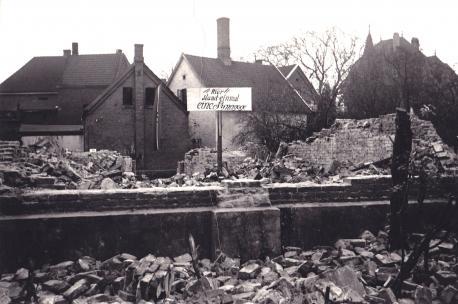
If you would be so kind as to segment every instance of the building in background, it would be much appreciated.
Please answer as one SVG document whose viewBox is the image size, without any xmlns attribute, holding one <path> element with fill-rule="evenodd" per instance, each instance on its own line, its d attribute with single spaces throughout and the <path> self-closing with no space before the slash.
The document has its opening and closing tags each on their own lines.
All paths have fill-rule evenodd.
<svg viewBox="0 0 458 304">
<path fill-rule="evenodd" d="M 130 65 L 125 55 L 119 50 L 111 54 L 79 54 L 78 43 L 72 43 L 72 50 L 64 50 L 62 56 L 42 56 L 33 58 L 0 85 L 0 140 L 16 140 L 27 136 L 25 142 L 30 144 L 46 136 L 51 136 L 65 148 L 76 150 L 83 150 L 83 135 L 82 118 L 83 108 L 90 103 L 116 79 L 128 69 Z"/>
<path fill-rule="evenodd" d="M 137 44 L 135 50 L 134 63 L 114 82 L 101 94 L 85 108 L 84 117 L 85 149 L 104 149 L 117 150 L 123 154 L 132 156 L 136 161 L 137 169 L 158 174 L 175 172 L 178 161 L 183 159 L 185 153 L 190 147 L 190 141 L 188 133 L 188 114 L 184 105 L 170 90 L 148 67 L 144 62 L 143 55 L 143 45 Z"/>
<path fill-rule="evenodd" d="M 311 96 L 316 93 L 304 73 L 301 74 L 299 67 L 291 66 L 287 72 L 286 67 L 282 72 L 276 66 L 264 64 L 262 61 L 250 62 L 233 61 L 230 56 L 229 18 L 218 18 L 217 23 L 217 58 L 212 58 L 182 54 L 167 83 L 169 87 L 180 99 L 185 107 L 186 103 L 186 92 L 187 88 L 212 87 L 252 87 L 252 111 L 280 111 L 291 116 L 291 120 L 304 119 L 312 112 L 311 106 L 312 102 Z M 215 147 L 216 121 L 215 112 L 189 112 L 189 130 L 193 143 L 198 146 Z M 223 148 L 234 147 L 233 139 L 243 127 L 243 117 L 248 113 L 236 112 L 223 112 L 222 118 L 223 128 Z M 295 81 L 290 83 L 288 76 Z"/>
</svg>

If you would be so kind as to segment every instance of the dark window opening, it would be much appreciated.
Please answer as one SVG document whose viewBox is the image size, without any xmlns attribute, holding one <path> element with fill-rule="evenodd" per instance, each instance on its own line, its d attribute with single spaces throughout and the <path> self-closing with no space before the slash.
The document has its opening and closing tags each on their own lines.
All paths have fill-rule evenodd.
<svg viewBox="0 0 458 304">
<path fill-rule="evenodd" d="M 155 88 L 150 87 L 146 87 L 148 88 L 145 88 L 145 105 L 151 105 L 151 107 L 154 103 L 155 97 Z"/>
<path fill-rule="evenodd" d="M 44 97 L 42 96 L 37 98 L 40 100 L 48 100 L 48 97 Z"/>
<path fill-rule="evenodd" d="M 133 103 L 133 91 L 132 87 L 123 87 L 123 105 L 132 105 Z"/>
<path fill-rule="evenodd" d="M 186 75 L 184 73 L 182 76 L 183 81 L 184 80 L 186 80 Z"/>
<path fill-rule="evenodd" d="M 187 103 L 187 89 L 180 89 L 182 90 L 178 90 L 178 95 L 179 99 L 183 102 L 182 103 L 186 105 Z"/>
</svg>

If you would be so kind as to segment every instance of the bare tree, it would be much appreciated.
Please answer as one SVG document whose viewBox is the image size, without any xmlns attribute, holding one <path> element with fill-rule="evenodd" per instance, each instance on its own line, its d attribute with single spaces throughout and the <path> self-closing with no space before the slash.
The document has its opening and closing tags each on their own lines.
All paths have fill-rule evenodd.
<svg viewBox="0 0 458 304">
<path fill-rule="evenodd" d="M 315 88 L 318 94 L 317 100 L 314 101 L 319 110 L 314 122 L 320 126 L 316 128 L 329 126 L 333 119 L 330 119 L 341 94 L 343 84 L 356 57 L 359 52 L 357 46 L 357 39 L 344 33 L 336 28 L 332 28 L 320 33 L 309 31 L 303 35 L 293 38 L 289 41 L 273 46 L 268 47 L 258 50 L 255 55 L 257 58 L 265 60 L 276 66 L 284 66 L 294 64 L 299 64 Z"/>
<path fill-rule="evenodd" d="M 294 91 L 277 84 L 271 83 L 271 88 L 262 103 L 257 104 L 255 111 L 243 113 L 240 118 L 240 121 L 244 126 L 240 132 L 234 137 L 233 142 L 239 144 L 255 143 L 264 146 L 273 154 L 278 148 L 281 141 L 288 142 L 295 140 L 306 138 L 307 124 L 306 114 L 302 113 L 294 114 L 293 103 L 288 105 L 287 100 L 291 100 L 298 99 L 298 95 Z"/>
</svg>

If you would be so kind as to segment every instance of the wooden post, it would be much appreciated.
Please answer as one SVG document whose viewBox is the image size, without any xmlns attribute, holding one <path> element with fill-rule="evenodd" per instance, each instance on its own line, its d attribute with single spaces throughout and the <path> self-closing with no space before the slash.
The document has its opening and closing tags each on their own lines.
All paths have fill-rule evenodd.
<svg viewBox="0 0 458 304">
<path fill-rule="evenodd" d="M 216 115 L 216 119 L 217 139 L 217 166 L 218 174 L 221 174 L 222 170 L 222 112 L 217 110 Z"/>
</svg>

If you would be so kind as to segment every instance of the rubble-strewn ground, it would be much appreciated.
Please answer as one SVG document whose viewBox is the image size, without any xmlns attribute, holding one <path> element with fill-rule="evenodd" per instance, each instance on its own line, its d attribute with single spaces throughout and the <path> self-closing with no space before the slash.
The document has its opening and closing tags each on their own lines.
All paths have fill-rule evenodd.
<svg viewBox="0 0 458 304">
<path fill-rule="evenodd" d="M 332 127 L 315 133 L 305 141 L 282 143 L 277 154 L 266 157 L 266 150 L 255 145 L 246 145 L 242 150 L 225 151 L 223 155 L 225 166 L 219 176 L 216 167 L 216 150 L 208 148 L 191 149 L 178 166 L 178 174 L 170 178 L 149 178 L 145 175 L 135 176 L 134 163 L 130 157 L 122 156 L 117 151 L 77 152 L 70 153 L 63 151 L 51 141 L 45 139 L 33 147 L 21 147 L 19 142 L 0 142 L 0 193 L 13 190 L 7 187 L 32 189 L 37 188 L 70 189 L 99 189 L 190 186 L 204 186 L 219 182 L 223 179 L 259 179 L 266 178 L 273 182 L 286 182 L 291 183 L 308 182 L 320 184 L 342 182 L 344 177 L 360 175 L 389 175 L 394 133 L 394 113 L 376 118 L 361 120 L 338 119 Z M 411 174 L 416 175 L 426 175 L 431 178 L 440 175 L 458 175 L 458 157 L 451 148 L 443 143 L 431 123 L 412 116 L 412 128 L 414 136 L 411 158 Z"/>
<path fill-rule="evenodd" d="M 337 119 L 330 128 L 316 132 L 305 141 L 298 141 L 281 144 L 275 156 L 268 157 L 265 148 L 249 145 L 240 151 L 225 151 L 222 157 L 228 165 L 223 172 L 226 178 L 249 178 L 254 179 L 269 178 L 274 182 L 310 182 L 321 183 L 341 181 L 343 177 L 359 175 L 383 175 L 390 174 L 390 164 L 395 127 L 395 114 L 387 114 L 380 117 L 360 120 L 348 119 Z M 431 122 L 420 119 L 413 115 L 412 120 L 413 143 L 411 157 L 412 173 L 416 175 L 425 170 L 429 176 L 438 175 L 457 175 L 458 169 L 458 158 L 452 149 L 443 143 Z M 207 148 L 189 150 L 180 166 L 178 171 L 202 180 L 211 176 L 211 172 L 215 172 L 216 150 Z"/>
<path fill-rule="evenodd" d="M 424 271 L 424 264 L 421 259 L 412 276 L 404 282 L 402 295 L 397 300 L 390 287 L 399 272 L 402 258 L 401 252 L 387 252 L 387 233 L 381 232 L 376 236 L 367 230 L 356 239 L 340 239 L 332 246 L 322 246 L 307 250 L 287 246 L 281 256 L 243 262 L 220 253 L 214 262 L 207 259 L 199 260 L 194 269 L 190 253 L 172 258 L 149 255 L 139 258 L 124 252 L 102 262 L 86 255 L 75 261 L 65 261 L 55 265 L 46 265 L 33 271 L 22 268 L 13 273 L 2 273 L 0 281 L 0 303 L 19 302 L 36 297 L 38 303 L 122 303 L 126 302 L 145 303 L 303 303 L 310 304 L 339 303 L 424 303 L 449 304 L 458 302 L 458 286 L 457 275 L 458 267 L 456 239 L 452 236 L 441 243 L 429 254 L 428 271 Z M 413 240 L 422 236 L 415 234 Z M 433 245 L 440 240 L 432 240 Z"/>
</svg>

